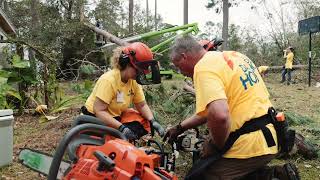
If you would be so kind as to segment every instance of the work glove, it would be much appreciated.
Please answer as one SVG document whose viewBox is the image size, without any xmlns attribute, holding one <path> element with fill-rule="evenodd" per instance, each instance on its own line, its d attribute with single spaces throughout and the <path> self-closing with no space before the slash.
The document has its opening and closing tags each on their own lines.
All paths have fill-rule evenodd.
<svg viewBox="0 0 320 180">
<path fill-rule="evenodd" d="M 163 137 L 165 132 L 164 128 L 154 119 L 152 119 L 151 122 L 152 127 L 154 128 L 161 137 Z"/>
<path fill-rule="evenodd" d="M 180 124 L 177 125 L 169 129 L 166 133 L 163 139 L 163 141 L 166 141 L 168 138 L 168 142 L 171 144 L 173 144 L 174 141 L 176 141 L 178 136 L 184 132 L 184 130 L 181 126 Z"/>
<path fill-rule="evenodd" d="M 138 136 L 130 129 L 124 125 L 122 125 L 119 127 L 119 131 L 123 133 L 125 136 L 126 138 L 127 136 L 128 140 L 133 140 L 138 139 Z"/>
</svg>

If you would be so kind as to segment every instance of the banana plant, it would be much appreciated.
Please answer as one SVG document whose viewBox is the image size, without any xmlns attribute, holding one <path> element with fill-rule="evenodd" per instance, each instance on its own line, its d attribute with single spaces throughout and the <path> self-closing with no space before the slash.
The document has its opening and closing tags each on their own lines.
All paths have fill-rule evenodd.
<svg viewBox="0 0 320 180">
<path fill-rule="evenodd" d="M 32 70 L 28 61 L 21 59 L 19 55 L 16 54 L 12 56 L 11 62 L 11 66 L 7 68 L 0 69 L 0 108 L 15 108 L 16 104 L 18 104 L 19 108 L 22 108 L 23 104 L 26 102 L 26 98 L 25 93 L 28 87 L 29 86 L 38 82 L 35 77 L 31 72 L 32 72 Z"/>
</svg>

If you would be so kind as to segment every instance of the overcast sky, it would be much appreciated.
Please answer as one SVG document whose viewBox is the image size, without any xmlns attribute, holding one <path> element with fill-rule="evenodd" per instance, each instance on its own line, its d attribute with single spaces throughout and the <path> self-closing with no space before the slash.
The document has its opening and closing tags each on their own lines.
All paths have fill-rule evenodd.
<svg viewBox="0 0 320 180">
<path fill-rule="evenodd" d="M 266 17 L 265 13 L 265 9 L 261 4 L 257 6 L 257 9 L 252 10 L 251 7 L 253 5 L 245 1 L 236 7 L 231 7 L 229 10 L 229 25 L 232 24 L 238 25 L 244 28 L 251 29 L 255 29 L 259 30 L 265 36 L 270 28 L 269 22 Z M 214 9 L 210 9 L 208 10 L 205 6 L 209 0 L 189 0 L 188 17 L 188 22 L 191 23 L 198 22 L 200 30 L 204 30 L 205 23 L 208 21 L 212 21 L 216 23 L 222 23 L 222 13 L 220 14 L 215 13 Z M 157 13 L 163 18 L 163 22 L 175 25 L 183 25 L 183 4 L 184 0 L 157 0 Z M 291 2 L 287 0 L 266 0 L 267 6 L 272 14 L 276 10 L 280 10 L 280 3 L 285 2 Z M 154 14 L 155 4 L 155 0 L 148 0 L 149 4 L 149 11 Z M 146 9 L 146 0 L 134 0 L 134 3 L 139 3 L 142 8 Z M 284 13 L 289 15 L 285 15 L 286 18 L 292 18 L 293 12 L 287 12 L 293 8 L 284 8 Z M 293 24 L 292 30 L 296 31 L 297 25 Z M 89 0 L 91 2 L 95 2 L 92 4 L 97 4 L 98 0 Z M 123 2 L 128 3 L 128 0 L 122 0 Z"/>
<path fill-rule="evenodd" d="M 234 24 L 238 25 L 242 27 L 255 28 L 259 30 L 264 34 L 268 33 L 267 32 L 268 21 L 266 18 L 265 13 L 265 9 L 261 6 L 258 5 L 257 9 L 253 10 L 251 8 L 252 4 L 245 1 L 236 7 L 231 7 L 229 10 L 229 24 Z M 188 23 L 198 22 L 200 30 L 203 30 L 206 22 L 208 21 L 212 21 L 217 23 L 220 22 L 222 23 L 222 13 L 220 14 L 215 13 L 214 9 L 210 9 L 208 10 L 205 6 L 209 0 L 189 0 L 188 17 Z M 163 18 L 163 22 L 175 25 L 183 25 L 183 0 L 157 0 L 157 11 L 161 16 Z M 280 3 L 285 0 L 266 0 L 268 7 L 270 11 L 275 10 L 280 8 Z M 149 0 L 149 10 L 154 14 L 154 4 L 155 0 Z M 146 0 L 134 0 L 139 2 L 144 9 L 146 6 Z"/>
<path fill-rule="evenodd" d="M 188 19 L 189 23 L 198 22 L 200 26 L 204 26 L 205 22 L 210 20 L 216 22 L 222 22 L 222 15 L 216 14 L 213 9 L 208 10 L 205 6 L 209 0 L 189 0 L 189 9 L 188 7 L 189 12 Z M 165 23 L 177 25 L 183 25 L 183 0 L 157 0 L 158 13 L 162 16 Z M 254 11 L 252 11 L 247 3 L 244 3 L 243 5 L 234 8 L 230 8 L 231 23 L 244 24 L 248 22 L 253 22 L 258 21 L 258 17 L 254 15 Z M 155 0 L 149 0 L 149 9 L 154 12 L 154 4 Z M 147 0 L 139 0 L 139 1 L 144 8 Z"/>
</svg>

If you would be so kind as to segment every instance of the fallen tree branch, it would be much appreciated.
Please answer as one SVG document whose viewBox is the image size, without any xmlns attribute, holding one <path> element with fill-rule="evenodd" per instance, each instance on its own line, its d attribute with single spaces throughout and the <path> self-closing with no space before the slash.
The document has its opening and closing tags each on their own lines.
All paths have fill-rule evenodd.
<svg viewBox="0 0 320 180">
<path fill-rule="evenodd" d="M 44 52 L 38 48 L 37 48 L 33 45 L 31 45 L 31 44 L 21 40 L 16 40 L 10 39 L 8 40 L 0 40 L 0 43 L 15 43 L 25 45 L 29 47 L 37 53 L 41 55 L 47 59 L 52 62 L 54 62 L 56 61 Z M 43 59 L 39 59 L 42 63 L 46 63 L 43 61 L 41 60 Z"/>
<path fill-rule="evenodd" d="M 126 42 L 123 40 L 106 31 L 101 29 L 90 23 L 83 22 L 83 24 L 97 33 L 103 36 L 110 41 L 119 45 L 120 46 L 124 46 L 130 43 Z"/>
<path fill-rule="evenodd" d="M 293 68 L 296 69 L 303 69 L 308 68 L 308 65 L 293 65 Z M 269 70 L 279 70 L 283 69 L 283 66 L 269 66 Z M 312 67 L 320 67 L 319 65 L 315 65 Z"/>
</svg>

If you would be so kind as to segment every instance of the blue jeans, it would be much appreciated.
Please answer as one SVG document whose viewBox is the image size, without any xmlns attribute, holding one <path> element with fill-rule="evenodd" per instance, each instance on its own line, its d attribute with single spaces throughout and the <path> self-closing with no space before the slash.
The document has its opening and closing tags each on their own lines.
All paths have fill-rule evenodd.
<svg viewBox="0 0 320 180">
<path fill-rule="evenodd" d="M 291 75 L 292 69 L 291 69 L 285 68 L 287 69 L 283 69 L 282 72 L 282 78 L 281 82 L 285 82 L 286 80 L 286 74 L 288 74 L 288 80 L 287 78 L 288 85 L 291 81 Z"/>
</svg>

